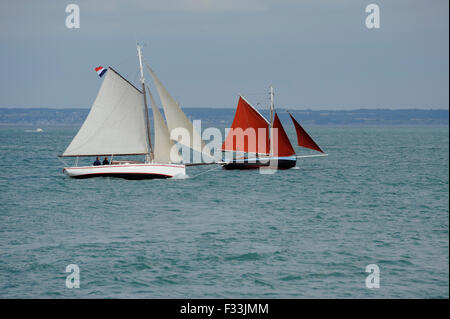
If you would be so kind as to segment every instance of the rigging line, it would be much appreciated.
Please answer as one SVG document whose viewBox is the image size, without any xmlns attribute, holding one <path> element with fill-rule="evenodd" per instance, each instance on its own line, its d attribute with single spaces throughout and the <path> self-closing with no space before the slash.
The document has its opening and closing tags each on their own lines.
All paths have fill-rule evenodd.
<svg viewBox="0 0 450 319">
<path fill-rule="evenodd" d="M 114 64 L 119 65 L 125 64 L 126 61 L 127 63 L 131 61 L 133 59 L 134 61 L 135 57 L 133 56 L 127 56 L 129 55 L 126 56 L 121 59 L 115 62 L 117 63 Z"/>
<path fill-rule="evenodd" d="M 194 178 L 200 175 L 210 172 L 219 168 L 222 168 L 222 165 L 218 165 L 218 166 L 207 170 L 191 177 L 192 178 Z"/>
<path fill-rule="evenodd" d="M 132 81 L 140 82 L 140 77 L 139 72 L 140 72 L 138 68 L 134 73 L 134 76 L 131 78 L 130 79 L 134 80 Z"/>
<path fill-rule="evenodd" d="M 265 95 L 268 93 L 266 92 L 245 92 L 244 90 L 240 91 L 244 93 L 247 95 Z"/>
<path fill-rule="evenodd" d="M 58 156 L 58 159 L 65 165 L 63 166 L 67 166 L 65 167 L 69 166 L 62 158 Z"/>
</svg>

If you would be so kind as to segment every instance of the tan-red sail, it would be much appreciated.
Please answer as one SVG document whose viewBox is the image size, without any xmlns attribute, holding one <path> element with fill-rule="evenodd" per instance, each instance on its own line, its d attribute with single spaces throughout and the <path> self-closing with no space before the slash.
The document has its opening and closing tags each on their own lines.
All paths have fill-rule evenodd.
<svg viewBox="0 0 450 319">
<path fill-rule="evenodd" d="M 295 119 L 289 112 L 289 114 L 294 124 L 296 130 L 297 136 L 298 145 L 302 147 L 308 148 L 314 150 L 324 153 L 321 149 L 314 141 L 309 135 Z"/>
<path fill-rule="evenodd" d="M 290 141 L 278 117 L 277 113 L 275 113 L 273 125 L 274 133 L 274 139 L 272 140 L 273 144 L 273 156 L 277 156 L 282 157 L 287 156 L 291 156 L 295 154 L 295 150 L 294 150 Z"/>
<path fill-rule="evenodd" d="M 243 152 L 269 154 L 269 122 L 253 107 L 247 102 L 244 98 L 240 97 L 231 129 L 226 138 L 222 146 L 222 150 L 229 151 L 238 151 Z"/>
</svg>

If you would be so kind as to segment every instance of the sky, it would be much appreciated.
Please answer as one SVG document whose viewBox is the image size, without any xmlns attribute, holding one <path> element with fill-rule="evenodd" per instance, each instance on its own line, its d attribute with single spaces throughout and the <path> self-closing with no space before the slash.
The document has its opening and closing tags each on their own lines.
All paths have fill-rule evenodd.
<svg viewBox="0 0 450 319">
<path fill-rule="evenodd" d="M 222 0 L 127 0 L 12 1 L 0 0 L 0 107 L 90 108 L 102 82 L 93 69 L 98 66 L 111 66 L 138 86 L 138 63 L 136 49 L 136 40 L 143 44 L 144 58 L 182 107 L 235 107 L 240 93 L 260 108 L 268 107 L 269 85 L 275 88 L 275 106 L 292 109 L 330 109 L 385 108 L 393 109 L 416 108 L 449 109 L 449 4 L 448 0 Z M 68 14 L 64 11 L 71 2 L 80 7 L 80 29 L 67 29 L 65 22 Z M 366 6 L 373 3 L 380 7 L 380 29 L 366 28 Z"/>
</svg>

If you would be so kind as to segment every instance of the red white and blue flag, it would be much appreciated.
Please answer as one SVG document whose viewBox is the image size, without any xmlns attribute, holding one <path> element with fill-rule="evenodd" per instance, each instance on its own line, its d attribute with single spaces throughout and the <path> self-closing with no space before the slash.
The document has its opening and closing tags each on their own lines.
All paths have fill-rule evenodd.
<svg viewBox="0 0 450 319">
<path fill-rule="evenodd" d="M 101 77 L 106 73 L 107 69 L 102 67 L 103 66 L 98 66 L 100 67 L 95 68 L 95 70 L 100 77 Z"/>
</svg>

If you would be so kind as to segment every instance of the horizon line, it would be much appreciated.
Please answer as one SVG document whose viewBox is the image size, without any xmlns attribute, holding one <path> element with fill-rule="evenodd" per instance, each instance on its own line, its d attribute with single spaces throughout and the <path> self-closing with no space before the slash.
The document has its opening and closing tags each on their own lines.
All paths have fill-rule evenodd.
<svg viewBox="0 0 450 319">
<path fill-rule="evenodd" d="M 413 107 L 397 108 L 375 107 L 366 107 L 344 108 L 319 108 L 321 109 L 303 108 L 277 107 L 281 110 L 304 111 L 344 111 L 367 110 L 387 110 L 391 111 L 410 110 L 441 111 L 449 111 L 449 106 L 445 107 L 431 107 L 427 108 L 423 107 Z M 67 110 L 71 109 L 84 110 L 90 110 L 92 107 L 56 107 L 26 106 L 18 106 L 10 107 L 0 106 L 0 109 L 38 109 L 61 110 Z M 213 107 L 193 106 L 184 106 L 181 108 L 192 109 L 235 109 L 235 107 L 229 107 L 217 106 Z M 262 107 L 261 110 L 269 110 L 269 107 Z"/>
</svg>

